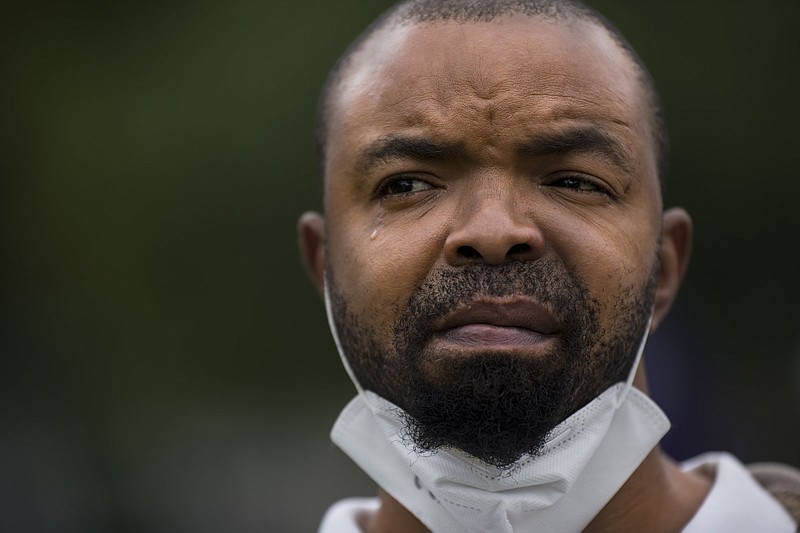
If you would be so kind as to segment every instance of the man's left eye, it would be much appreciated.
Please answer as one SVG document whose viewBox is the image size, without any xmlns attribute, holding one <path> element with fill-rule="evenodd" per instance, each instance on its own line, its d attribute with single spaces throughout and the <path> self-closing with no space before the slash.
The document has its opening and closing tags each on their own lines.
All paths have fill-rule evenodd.
<svg viewBox="0 0 800 533">
<path fill-rule="evenodd" d="M 421 179 L 410 177 L 396 177 L 388 180 L 381 185 L 378 191 L 378 196 L 387 196 L 408 194 L 428 190 L 434 188 L 431 184 Z"/>
<path fill-rule="evenodd" d="M 560 187 L 580 191 L 591 192 L 606 193 L 607 191 L 602 187 L 589 179 L 578 176 L 565 176 L 557 179 L 550 183 L 551 186 Z"/>
</svg>

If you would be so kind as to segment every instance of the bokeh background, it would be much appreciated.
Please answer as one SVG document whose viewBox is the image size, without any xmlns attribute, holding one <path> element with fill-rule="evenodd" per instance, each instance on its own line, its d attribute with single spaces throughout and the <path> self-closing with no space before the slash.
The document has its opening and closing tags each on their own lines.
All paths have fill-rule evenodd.
<svg viewBox="0 0 800 533">
<path fill-rule="evenodd" d="M 328 442 L 329 427 L 353 392 L 329 337 L 320 298 L 304 275 L 297 251 L 294 222 L 302 211 L 321 207 L 311 136 L 316 95 L 327 70 L 349 41 L 390 2 L 350 0 L 113 3 L 89 1 L 10 3 L 0 21 L 0 291 L 0 532 L 313 532 L 326 506 L 344 496 L 374 494 L 374 485 Z M 697 225 L 692 267 L 672 317 L 652 339 L 647 351 L 654 394 L 674 421 L 665 447 L 680 460 L 706 450 L 730 450 L 746 461 L 776 460 L 800 465 L 800 272 L 800 189 L 797 87 L 799 2 L 644 2 L 599 0 L 592 2 L 623 30 L 649 65 L 661 89 L 672 134 L 674 155 L 666 202 L 688 207 Z"/>
</svg>

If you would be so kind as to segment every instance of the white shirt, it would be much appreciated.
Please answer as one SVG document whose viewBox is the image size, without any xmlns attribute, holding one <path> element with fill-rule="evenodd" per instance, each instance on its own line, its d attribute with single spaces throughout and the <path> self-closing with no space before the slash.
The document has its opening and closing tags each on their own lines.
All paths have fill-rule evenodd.
<svg viewBox="0 0 800 533">
<path fill-rule="evenodd" d="M 712 468 L 716 474 L 711 490 L 693 518 L 681 533 L 751 533 L 755 532 L 772 533 L 796 533 L 797 525 L 784 508 L 762 487 L 751 476 L 744 465 L 728 453 L 707 453 L 687 461 L 682 465 L 685 471 L 701 467 Z M 326 513 L 320 526 L 319 533 L 362 533 L 361 526 L 367 517 L 379 508 L 378 498 L 348 498 L 333 505 Z"/>
<path fill-rule="evenodd" d="M 755 532 L 796 533 L 797 526 L 789 514 L 749 473 L 745 466 L 729 453 L 705 453 L 682 464 L 684 471 L 702 467 L 712 467 L 715 471 L 715 479 L 711 490 L 696 514 L 681 533 L 696 533 L 717 532 L 738 533 Z"/>
<path fill-rule="evenodd" d="M 359 526 L 366 520 L 369 515 L 377 510 L 380 504 L 378 498 L 348 498 L 337 502 L 327 510 L 324 516 L 318 533 L 363 533 L 363 529 Z"/>
</svg>

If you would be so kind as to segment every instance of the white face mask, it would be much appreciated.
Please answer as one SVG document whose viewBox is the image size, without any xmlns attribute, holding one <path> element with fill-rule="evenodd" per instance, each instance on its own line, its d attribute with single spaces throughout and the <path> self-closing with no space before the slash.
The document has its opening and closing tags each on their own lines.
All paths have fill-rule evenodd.
<svg viewBox="0 0 800 533">
<path fill-rule="evenodd" d="M 406 444 L 400 409 L 371 391 L 363 391 L 355 377 L 342 350 L 334 322 L 326 282 L 325 301 L 329 324 L 342 361 L 359 393 L 341 413 L 331 433 L 332 440 L 380 486 L 435 533 L 581 532 L 608 502 L 666 433 L 670 425 L 666 415 L 646 395 L 631 387 L 649 331 L 650 319 L 626 382 L 616 383 L 553 429 L 541 453 L 536 456 L 523 456 L 510 470 L 502 471 L 458 450 L 440 450 L 431 454 L 419 454 Z"/>
</svg>

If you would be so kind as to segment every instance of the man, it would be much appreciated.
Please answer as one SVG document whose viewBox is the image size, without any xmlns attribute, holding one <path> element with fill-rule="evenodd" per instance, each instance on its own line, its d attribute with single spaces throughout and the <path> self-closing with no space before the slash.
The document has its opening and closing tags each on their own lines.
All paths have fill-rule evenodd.
<svg viewBox="0 0 800 533">
<path fill-rule="evenodd" d="M 334 338 L 359 394 L 339 416 L 332 439 L 383 488 L 377 500 L 346 500 L 329 510 L 321 531 L 499 531 L 796 531 L 794 518 L 733 457 L 720 453 L 677 466 L 657 445 L 670 424 L 649 398 L 641 354 L 648 333 L 664 321 L 689 261 L 691 220 L 682 208 L 663 209 L 661 195 L 667 160 L 667 137 L 654 84 L 632 49 L 608 22 L 585 5 L 567 0 L 406 0 L 389 9 L 344 53 L 322 92 L 317 135 L 325 192 L 325 216 L 306 212 L 298 223 L 305 263 L 325 297 Z"/>
</svg>

